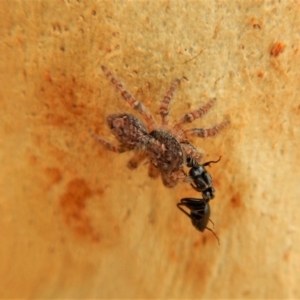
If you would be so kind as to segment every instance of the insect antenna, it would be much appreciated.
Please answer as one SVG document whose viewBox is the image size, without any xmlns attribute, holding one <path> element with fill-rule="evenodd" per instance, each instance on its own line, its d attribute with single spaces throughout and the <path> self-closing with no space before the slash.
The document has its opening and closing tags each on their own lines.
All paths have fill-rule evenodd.
<svg viewBox="0 0 300 300">
<path fill-rule="evenodd" d="M 210 166 L 211 163 L 216 163 L 220 161 L 221 159 L 221 155 L 218 160 L 214 161 L 210 161 L 203 164 L 203 166 Z"/>
<path fill-rule="evenodd" d="M 219 246 L 220 245 L 220 241 L 217 235 L 216 234 L 211 228 L 205 227 L 207 229 L 210 231 L 211 231 L 218 241 Z M 212 222 L 211 219 L 210 221 Z"/>
</svg>

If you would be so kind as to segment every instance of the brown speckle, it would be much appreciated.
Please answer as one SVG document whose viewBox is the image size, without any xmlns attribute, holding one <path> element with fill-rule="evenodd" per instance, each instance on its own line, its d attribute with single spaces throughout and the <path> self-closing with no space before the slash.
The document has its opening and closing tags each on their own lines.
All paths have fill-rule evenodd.
<svg viewBox="0 0 300 300">
<path fill-rule="evenodd" d="M 85 181 L 82 179 L 76 178 L 69 182 L 66 189 L 65 193 L 61 196 L 60 201 L 60 205 L 64 216 L 64 220 L 67 225 L 77 236 L 82 237 L 92 238 L 92 240 L 98 240 L 98 237 L 96 236 L 91 224 L 89 217 L 86 212 L 86 208 L 88 199 L 92 196 L 92 192 Z"/>
<path fill-rule="evenodd" d="M 51 180 L 51 183 L 54 184 L 59 183 L 57 182 L 61 181 L 62 177 L 60 170 L 57 168 L 51 167 L 47 167 L 45 171 L 48 176 Z"/>
<path fill-rule="evenodd" d="M 286 46 L 282 41 L 277 41 L 272 47 L 270 53 L 272 56 L 277 57 L 281 52 L 282 54 Z"/>
<path fill-rule="evenodd" d="M 51 76 L 49 72 L 45 72 L 44 77 L 46 82 L 52 82 L 52 80 Z"/>
<path fill-rule="evenodd" d="M 262 71 L 258 71 L 257 75 L 259 78 L 263 78 L 264 76 L 264 72 Z"/>
<path fill-rule="evenodd" d="M 284 251 L 283 256 L 284 261 L 289 262 L 291 257 L 291 247 L 288 248 Z"/>
<path fill-rule="evenodd" d="M 261 21 L 257 20 L 257 19 L 253 17 L 251 18 L 249 23 L 251 24 L 254 29 L 261 29 Z"/>
<path fill-rule="evenodd" d="M 236 195 L 233 195 L 230 202 L 232 207 L 235 208 L 237 208 L 241 206 L 242 202 L 239 194 L 234 194 Z"/>
</svg>

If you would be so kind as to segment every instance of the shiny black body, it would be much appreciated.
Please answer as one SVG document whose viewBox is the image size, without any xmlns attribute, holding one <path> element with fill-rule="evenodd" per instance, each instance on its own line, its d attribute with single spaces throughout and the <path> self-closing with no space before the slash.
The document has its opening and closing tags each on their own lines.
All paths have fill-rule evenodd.
<svg viewBox="0 0 300 300">
<path fill-rule="evenodd" d="M 207 225 L 209 220 L 210 214 L 210 210 L 209 201 L 203 200 L 205 199 L 189 198 L 183 198 L 177 205 L 179 209 L 187 215 L 191 220 L 196 229 L 202 232 L 207 228 Z M 184 206 L 190 210 L 190 213 L 186 212 L 181 206 Z"/>
<path fill-rule="evenodd" d="M 194 198 L 183 198 L 177 205 L 180 210 L 184 213 L 191 219 L 192 223 L 196 229 L 202 232 L 206 229 L 210 230 L 216 237 L 219 240 L 214 231 L 206 226 L 210 220 L 210 210 L 209 201 L 213 199 L 215 194 L 215 190 L 212 186 L 212 178 L 205 168 L 205 167 L 210 165 L 210 163 L 217 163 L 221 158 L 221 157 L 216 161 L 211 161 L 207 162 L 202 165 L 192 160 L 187 160 L 187 166 L 191 168 L 188 175 L 193 179 L 192 187 L 198 192 L 202 193 L 202 199 Z M 190 210 L 190 213 L 189 213 L 181 207 L 184 206 Z"/>
</svg>

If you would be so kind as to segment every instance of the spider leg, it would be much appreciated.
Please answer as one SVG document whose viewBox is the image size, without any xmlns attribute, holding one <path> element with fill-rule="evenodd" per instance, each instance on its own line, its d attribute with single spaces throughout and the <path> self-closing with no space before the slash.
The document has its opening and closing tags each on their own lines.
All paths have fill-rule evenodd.
<svg viewBox="0 0 300 300">
<path fill-rule="evenodd" d="M 204 155 L 203 151 L 201 151 L 201 152 L 196 149 L 191 145 L 186 143 L 182 143 L 180 144 L 185 151 L 186 155 L 186 157 L 189 157 L 196 161 L 201 161 Z"/>
<path fill-rule="evenodd" d="M 184 182 L 187 176 L 184 172 L 183 170 L 179 170 L 170 174 L 171 173 L 161 173 L 162 177 L 163 184 L 167 187 L 170 188 L 175 187 L 179 180 Z"/>
<path fill-rule="evenodd" d="M 122 83 L 116 79 L 112 73 L 106 68 L 103 66 L 101 66 L 102 69 L 107 78 L 110 80 L 117 90 L 128 104 L 134 109 L 136 110 L 144 116 L 148 126 L 150 133 L 156 126 L 156 124 L 154 119 L 152 115 L 145 106 L 136 99 L 128 92 L 125 89 Z"/>
<path fill-rule="evenodd" d="M 174 187 L 177 183 L 177 181 L 170 177 L 170 174 L 162 173 L 161 172 L 162 177 L 162 181 L 165 186 L 169 188 L 170 188 Z"/>
<path fill-rule="evenodd" d="M 169 89 L 166 93 L 164 97 L 161 102 L 159 110 L 162 120 L 162 125 L 168 125 L 169 119 L 168 117 L 169 113 L 169 107 L 170 101 L 171 101 L 175 91 L 178 86 L 180 82 L 179 78 L 178 80 L 177 78 L 171 85 Z"/>
<path fill-rule="evenodd" d="M 191 184 L 191 185 L 195 190 L 195 188 L 192 184 L 193 180 L 193 178 L 191 176 L 187 175 L 186 176 L 183 180 L 184 183 L 188 183 Z"/>
<path fill-rule="evenodd" d="M 120 153 L 127 151 L 127 149 L 121 145 L 120 146 L 116 146 L 112 144 L 104 139 L 95 134 L 91 133 L 92 137 L 97 141 L 99 142 L 103 145 L 109 150 L 113 152 Z"/>
<path fill-rule="evenodd" d="M 184 115 L 175 123 L 174 128 L 181 128 L 181 126 L 187 123 L 190 123 L 197 119 L 202 118 L 209 110 L 212 107 L 216 100 L 216 98 L 212 98 L 205 104 L 199 108 Z"/>
<path fill-rule="evenodd" d="M 195 128 L 189 129 L 184 131 L 184 134 L 188 134 L 199 137 L 204 138 L 208 137 L 212 137 L 216 135 L 224 128 L 229 124 L 229 122 L 228 120 L 224 120 L 224 121 L 210 128 Z"/>
<path fill-rule="evenodd" d="M 153 178 L 153 179 L 157 178 L 160 174 L 160 170 L 156 167 L 150 162 L 148 170 L 148 173 L 149 177 Z"/>
<path fill-rule="evenodd" d="M 143 151 L 138 151 L 140 152 L 135 153 L 135 155 L 129 160 L 127 164 L 128 168 L 132 169 L 136 169 L 141 161 L 142 161 L 146 158 L 147 154 Z"/>
</svg>

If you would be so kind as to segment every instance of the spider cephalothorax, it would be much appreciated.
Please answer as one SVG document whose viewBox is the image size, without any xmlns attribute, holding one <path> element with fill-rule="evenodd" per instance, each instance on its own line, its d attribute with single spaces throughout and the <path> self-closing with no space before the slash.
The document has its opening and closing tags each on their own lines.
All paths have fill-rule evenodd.
<svg viewBox="0 0 300 300">
<path fill-rule="evenodd" d="M 128 104 L 140 113 L 144 117 L 147 127 L 134 115 L 126 113 L 114 114 L 107 116 L 107 122 L 109 127 L 114 135 L 120 143 L 119 146 L 114 146 L 103 138 L 93 134 L 94 137 L 108 149 L 115 152 L 135 151 L 135 153 L 128 163 L 128 167 L 132 169 L 136 168 L 142 160 L 148 159 L 149 165 L 149 176 L 154 178 L 161 174 L 164 185 L 170 188 L 175 186 L 179 180 L 184 181 L 191 181 L 188 175 L 184 173 L 183 168 L 189 158 L 195 161 L 200 161 L 204 154 L 196 150 L 188 141 L 188 135 L 192 135 L 203 138 L 214 136 L 228 124 L 227 120 L 210 128 L 196 128 L 183 130 L 182 126 L 187 123 L 190 123 L 206 114 L 209 109 L 213 106 L 215 99 L 211 99 L 204 105 L 198 109 L 184 115 L 171 127 L 168 126 L 169 105 L 175 90 L 180 82 L 178 79 L 174 81 L 162 100 L 160 106 L 160 113 L 162 120 L 161 124 L 157 125 L 152 115 L 145 106 L 128 93 L 122 84 L 106 68 L 102 66 L 102 70 Z"/>
</svg>

